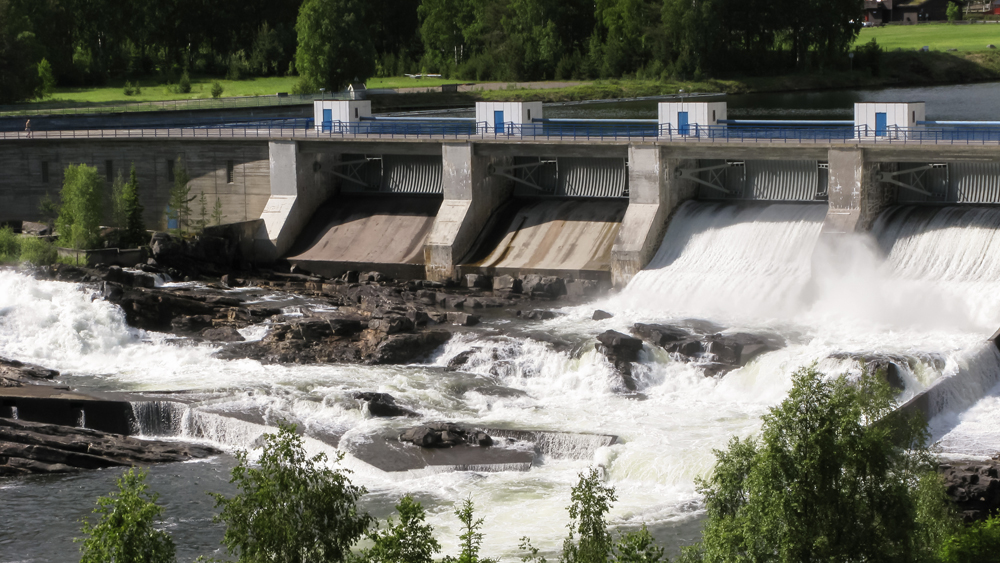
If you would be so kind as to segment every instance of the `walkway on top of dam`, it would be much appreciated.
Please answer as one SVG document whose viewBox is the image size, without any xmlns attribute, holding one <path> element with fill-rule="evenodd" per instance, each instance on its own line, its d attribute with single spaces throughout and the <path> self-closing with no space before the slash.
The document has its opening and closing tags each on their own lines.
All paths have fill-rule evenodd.
<svg viewBox="0 0 1000 563">
<path fill-rule="evenodd" d="M 658 135 L 626 132 L 605 134 L 567 131 L 551 134 L 526 135 L 498 133 L 491 131 L 446 134 L 424 133 L 347 133 L 319 131 L 312 127 L 166 127 L 160 128 L 88 129 L 76 130 L 10 131 L 0 132 L 0 140 L 63 140 L 124 139 L 147 140 L 186 139 L 209 140 L 276 140 L 406 142 L 444 142 L 453 141 L 497 142 L 509 144 L 598 144 L 625 145 L 633 143 L 775 145 L 800 146 L 804 145 L 829 147 L 863 145 L 964 145 L 1000 146 L 1000 129 L 988 131 L 996 135 L 943 135 L 938 131 L 912 129 L 885 136 L 876 136 L 864 133 L 837 137 L 818 135 L 808 129 L 783 129 L 781 135 L 766 131 L 722 127 L 699 134 L 679 134 L 676 130 L 662 132 Z"/>
</svg>

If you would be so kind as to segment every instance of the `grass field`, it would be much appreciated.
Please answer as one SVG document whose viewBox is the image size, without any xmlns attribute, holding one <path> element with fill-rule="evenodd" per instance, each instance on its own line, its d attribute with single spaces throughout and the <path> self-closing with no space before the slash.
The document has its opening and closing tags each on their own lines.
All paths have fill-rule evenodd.
<svg viewBox="0 0 1000 563">
<path fill-rule="evenodd" d="M 865 44 L 874 38 L 884 50 L 915 50 L 927 45 L 931 50 L 940 51 L 955 49 L 961 52 L 984 51 L 989 43 L 1000 46 L 1000 23 L 972 24 L 925 23 L 917 25 L 895 25 L 878 28 L 863 28 L 855 45 Z"/>
<path fill-rule="evenodd" d="M 192 92 L 185 94 L 171 92 L 169 87 L 154 80 L 139 80 L 141 91 L 139 95 L 126 96 L 123 92 L 124 81 L 116 81 L 106 87 L 92 88 L 58 88 L 45 102 L 102 103 L 123 102 L 135 102 L 211 98 L 212 84 L 216 81 L 220 82 L 224 88 L 223 97 L 273 95 L 279 92 L 291 93 L 299 77 L 269 77 L 235 81 L 206 77 L 192 77 Z M 367 81 L 367 88 L 387 88 L 430 87 L 462 81 L 430 78 L 416 79 L 405 77 L 392 77 L 388 78 L 372 78 Z"/>
</svg>

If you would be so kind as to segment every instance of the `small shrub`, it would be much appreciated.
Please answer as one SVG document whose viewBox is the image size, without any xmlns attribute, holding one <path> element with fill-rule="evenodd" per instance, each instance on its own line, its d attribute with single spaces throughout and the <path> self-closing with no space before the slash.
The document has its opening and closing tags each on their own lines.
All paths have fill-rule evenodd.
<svg viewBox="0 0 1000 563">
<path fill-rule="evenodd" d="M 98 499 L 94 513 L 100 515 L 96 526 L 85 521 L 82 530 L 84 537 L 74 540 L 83 543 L 81 563 L 99 563 L 132 561 L 150 563 L 169 563 L 175 561 L 175 546 L 168 533 L 154 528 L 154 523 L 162 514 L 164 509 L 156 504 L 159 495 L 147 493 L 148 486 L 145 482 L 146 472 L 141 470 L 137 473 L 131 468 L 117 480 L 118 492 Z"/>
<path fill-rule="evenodd" d="M 98 175 L 96 167 L 81 164 L 68 166 L 65 172 L 63 185 L 60 198 L 62 202 L 56 224 L 62 245 L 79 249 L 94 248 L 99 240 L 99 231 L 104 209 L 104 180 Z"/>
<path fill-rule="evenodd" d="M 463 532 L 460 536 L 461 553 L 458 558 L 447 556 L 443 559 L 443 563 L 499 563 L 499 558 L 486 558 L 479 555 L 483 538 L 483 534 L 479 531 L 483 525 L 484 519 L 475 519 L 474 504 L 468 497 L 455 512 L 456 515 L 462 523 Z"/>
<path fill-rule="evenodd" d="M 995 516 L 983 521 L 975 522 L 959 529 L 957 533 L 945 540 L 939 552 L 940 561 L 944 563 L 961 563 L 974 561 L 978 563 L 1000 563 L 1000 516 Z"/>
<path fill-rule="evenodd" d="M 187 71 L 182 74 L 178 84 L 178 92 L 184 94 L 190 93 L 192 89 L 190 77 Z"/>
<path fill-rule="evenodd" d="M 295 434 L 295 426 L 281 424 L 278 433 L 264 435 L 263 451 L 257 463 L 251 463 L 246 451 L 236 452 L 237 465 L 232 471 L 231 481 L 238 491 L 232 499 L 219 494 L 212 494 L 221 513 L 214 519 L 227 525 L 223 541 L 229 553 L 242 562 L 277 561 L 293 563 L 311 561 L 342 561 L 352 545 L 365 534 L 373 519 L 359 510 L 357 503 L 366 490 L 351 483 L 346 470 L 332 467 L 342 458 L 342 453 L 329 465 L 324 454 L 306 458 L 302 437 Z"/>
<path fill-rule="evenodd" d="M 8 263 L 15 262 L 19 259 L 21 251 L 20 246 L 20 238 L 15 234 L 10 226 L 0 227 L 0 262 Z"/>
<path fill-rule="evenodd" d="M 36 265 L 50 265 L 58 262 L 58 252 L 54 244 L 47 239 L 34 237 L 20 237 L 20 261 L 30 263 Z"/>
<path fill-rule="evenodd" d="M 372 563 L 432 563 L 434 554 L 440 551 L 440 545 L 433 536 L 433 527 L 425 523 L 425 512 L 420 503 L 408 495 L 401 498 L 395 507 L 400 517 L 397 524 L 389 517 L 386 529 L 373 529 L 366 534 L 367 538 L 373 542 L 373 547 L 361 551 L 361 561 Z"/>
<path fill-rule="evenodd" d="M 126 81 L 123 88 L 123 94 L 126 96 L 132 96 L 136 94 L 136 89 L 130 81 Z"/>
<path fill-rule="evenodd" d="M 42 85 L 40 98 L 51 96 L 53 92 L 56 84 L 56 80 L 51 65 L 47 59 L 43 58 L 37 66 L 38 75 Z"/>
<path fill-rule="evenodd" d="M 212 83 L 211 94 L 213 98 L 220 98 L 224 91 L 224 89 L 220 82 L 216 81 Z"/>
</svg>

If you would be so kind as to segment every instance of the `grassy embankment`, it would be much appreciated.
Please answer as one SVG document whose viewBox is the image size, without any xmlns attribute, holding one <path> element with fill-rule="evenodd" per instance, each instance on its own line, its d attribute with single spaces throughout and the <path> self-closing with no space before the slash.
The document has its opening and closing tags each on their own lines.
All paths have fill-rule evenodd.
<svg viewBox="0 0 1000 563">
<path fill-rule="evenodd" d="M 439 105 L 487 100 L 493 101 L 520 100 L 564 101 L 652 96 L 677 93 L 681 89 L 690 92 L 720 92 L 733 93 L 808 90 L 838 88 L 960 83 L 1000 79 L 1000 50 L 987 49 L 988 44 L 1000 44 L 1000 24 L 955 25 L 943 23 L 863 29 L 856 43 L 861 45 L 875 38 L 885 51 L 880 75 L 874 76 L 866 69 L 847 71 L 820 70 L 783 76 L 759 77 L 734 77 L 694 81 L 629 79 L 593 81 L 574 86 L 544 89 L 510 88 L 499 90 L 484 90 L 458 94 L 411 94 L 402 99 L 377 99 L 376 107 Z M 68 105 L 118 103 L 211 98 L 211 84 L 217 80 L 224 86 L 224 97 L 267 95 L 292 91 L 297 77 L 277 77 L 231 81 L 196 75 L 192 80 L 192 93 L 180 94 L 153 80 L 140 81 L 141 95 L 125 96 L 119 82 L 100 88 L 62 88 L 44 102 L 50 107 L 62 102 Z M 371 78 L 366 85 L 370 88 L 434 87 L 460 80 L 394 78 Z M 931 53 L 916 52 L 927 45 Z"/>
</svg>

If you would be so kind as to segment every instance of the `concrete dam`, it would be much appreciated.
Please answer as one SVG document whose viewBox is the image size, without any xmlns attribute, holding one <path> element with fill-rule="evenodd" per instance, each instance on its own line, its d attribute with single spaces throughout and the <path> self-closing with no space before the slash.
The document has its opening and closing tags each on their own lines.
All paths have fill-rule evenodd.
<svg viewBox="0 0 1000 563">
<path fill-rule="evenodd" d="M 946 129 L 925 119 L 923 104 L 856 104 L 854 122 L 781 123 L 781 127 L 727 119 L 725 102 L 660 103 L 658 120 L 545 120 L 541 103 L 479 103 L 475 119 L 385 118 L 371 115 L 370 101 L 324 101 L 315 103 L 314 119 L 296 129 L 239 126 L 159 132 L 142 129 L 37 132 L 30 138 L 8 133 L 0 143 L 0 155 L 9 165 L 1 220 L 37 220 L 38 202 L 44 194 L 58 191 L 60 170 L 72 162 L 95 164 L 108 180 L 134 163 L 138 171 L 148 223 L 162 226 L 175 161 L 183 162 L 192 178 L 192 194 L 220 201 L 226 222 L 262 220 L 254 246 L 256 261 L 286 260 L 318 275 L 337 276 L 348 270 L 377 270 L 391 276 L 441 280 L 471 273 L 523 275 L 534 274 L 593 280 L 622 287 L 653 259 L 676 209 L 687 200 L 750 205 L 754 202 L 808 203 L 825 210 L 822 232 L 827 236 L 868 230 L 881 212 L 894 205 L 1000 204 L 1000 154 L 995 141 L 974 127 Z"/>
</svg>

